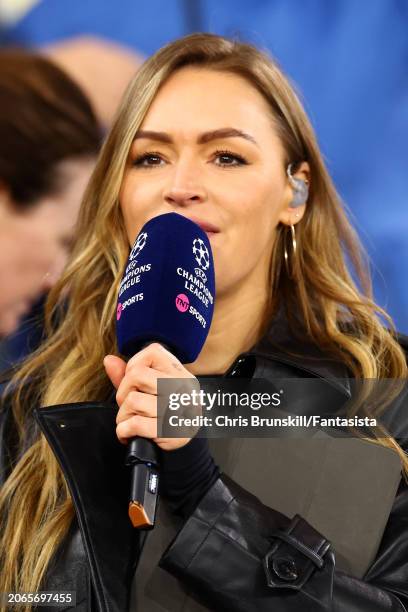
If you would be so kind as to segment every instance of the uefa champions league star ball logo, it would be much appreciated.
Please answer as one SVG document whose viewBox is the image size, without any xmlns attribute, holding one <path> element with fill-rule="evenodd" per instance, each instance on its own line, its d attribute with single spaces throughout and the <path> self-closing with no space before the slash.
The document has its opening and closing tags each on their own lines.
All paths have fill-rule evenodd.
<svg viewBox="0 0 408 612">
<path fill-rule="evenodd" d="M 130 262 L 131 261 L 137 257 L 140 253 L 144 247 L 147 241 L 148 234 L 146 232 L 142 232 L 138 237 L 132 249 L 129 258 Z"/>
<path fill-rule="evenodd" d="M 201 238 L 196 238 L 193 242 L 193 246 L 192 250 L 196 260 L 198 264 L 203 270 L 208 270 L 210 263 L 210 259 L 209 252 L 205 244 Z"/>
</svg>

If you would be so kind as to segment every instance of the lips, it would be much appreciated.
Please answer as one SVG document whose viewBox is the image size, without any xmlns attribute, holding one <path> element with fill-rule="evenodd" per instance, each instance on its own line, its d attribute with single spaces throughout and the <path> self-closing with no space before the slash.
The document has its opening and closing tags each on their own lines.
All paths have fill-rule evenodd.
<svg viewBox="0 0 408 612">
<path fill-rule="evenodd" d="M 185 217 L 187 218 L 198 225 L 202 230 L 208 234 L 212 234 L 219 233 L 220 229 L 211 223 L 207 221 L 201 220 L 197 218 L 193 217 Z"/>
</svg>

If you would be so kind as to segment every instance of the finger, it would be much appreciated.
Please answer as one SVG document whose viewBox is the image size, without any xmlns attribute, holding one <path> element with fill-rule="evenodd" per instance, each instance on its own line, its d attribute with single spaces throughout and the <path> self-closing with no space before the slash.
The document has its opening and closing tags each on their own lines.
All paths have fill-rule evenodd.
<svg viewBox="0 0 408 612">
<path fill-rule="evenodd" d="M 116 433 L 118 438 L 121 443 L 126 443 L 128 439 L 138 436 L 150 439 L 157 438 L 157 419 L 146 417 L 139 415 L 135 415 L 118 424 L 116 428 Z"/>
<path fill-rule="evenodd" d="M 117 424 L 126 420 L 133 415 L 137 414 L 151 418 L 157 418 L 157 398 L 158 397 L 136 391 L 131 391 L 122 404 L 117 414 L 116 419 Z"/>
<path fill-rule="evenodd" d="M 104 358 L 103 362 L 106 372 L 112 383 L 117 390 L 125 374 L 126 368 L 126 362 L 120 358 L 116 356 L 112 355 L 108 355 Z"/>
<path fill-rule="evenodd" d="M 129 360 L 127 368 L 129 370 L 136 364 L 141 364 L 155 369 L 161 372 L 177 377 L 191 376 L 192 375 L 188 372 L 177 358 L 160 344 L 156 342 L 149 345 L 137 353 Z"/>
<path fill-rule="evenodd" d="M 168 378 L 168 375 L 141 364 L 134 364 L 132 368 L 126 372 L 117 390 L 116 399 L 119 406 L 121 406 L 128 394 L 134 390 L 153 395 L 157 395 L 157 382 L 158 378 Z"/>
</svg>

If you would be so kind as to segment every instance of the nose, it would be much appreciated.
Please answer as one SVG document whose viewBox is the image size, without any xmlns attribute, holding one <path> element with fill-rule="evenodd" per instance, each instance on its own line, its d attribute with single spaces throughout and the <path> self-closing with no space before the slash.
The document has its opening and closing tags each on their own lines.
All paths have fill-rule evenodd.
<svg viewBox="0 0 408 612">
<path fill-rule="evenodd" d="M 176 168 L 172 177 L 171 182 L 165 189 L 163 195 L 165 201 L 170 204 L 178 206 L 187 206 L 194 203 L 200 203 L 206 200 L 206 192 L 200 180 L 199 172 L 192 160 L 189 162 L 180 162 Z"/>
</svg>

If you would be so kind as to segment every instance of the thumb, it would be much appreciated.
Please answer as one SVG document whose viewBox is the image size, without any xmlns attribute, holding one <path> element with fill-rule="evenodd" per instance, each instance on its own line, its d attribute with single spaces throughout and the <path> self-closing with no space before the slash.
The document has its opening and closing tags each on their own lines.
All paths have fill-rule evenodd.
<svg viewBox="0 0 408 612">
<path fill-rule="evenodd" d="M 116 356 L 112 355 L 108 355 L 104 358 L 103 362 L 106 372 L 112 383 L 117 390 L 125 374 L 126 366 L 126 362 L 120 358 Z"/>
</svg>

